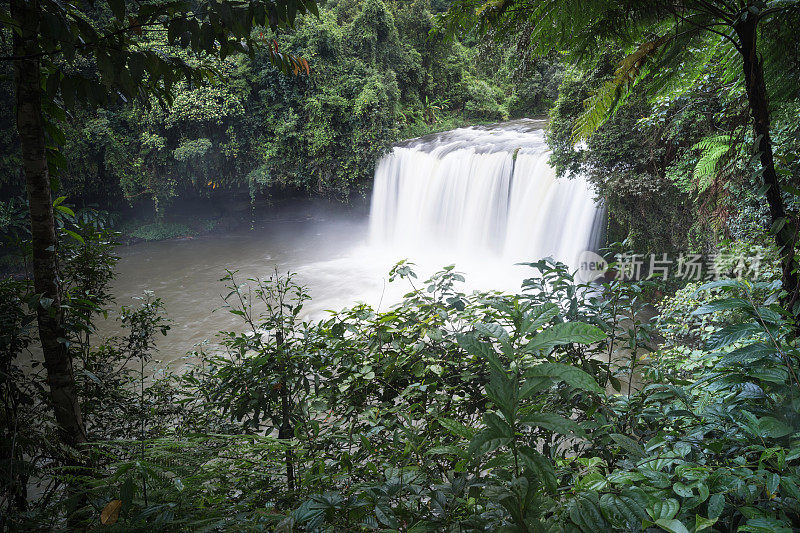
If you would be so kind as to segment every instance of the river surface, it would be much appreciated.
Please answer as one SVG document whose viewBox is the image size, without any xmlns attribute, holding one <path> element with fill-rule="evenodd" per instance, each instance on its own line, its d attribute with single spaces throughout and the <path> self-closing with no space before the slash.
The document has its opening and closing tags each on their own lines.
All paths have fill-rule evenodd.
<svg viewBox="0 0 800 533">
<path fill-rule="evenodd" d="M 408 258 L 414 260 L 420 279 L 453 262 L 468 278 L 462 290 L 489 289 L 516 290 L 528 269 L 509 265 L 497 260 L 426 252 L 423 257 L 411 257 L 390 246 L 372 246 L 369 242 L 369 220 L 365 214 L 337 213 L 335 208 L 320 209 L 303 204 L 281 211 L 261 222 L 252 230 L 246 228 L 187 239 L 140 243 L 120 248 L 113 290 L 117 305 L 135 306 L 146 290 L 161 299 L 172 325 L 166 337 L 157 336 L 158 359 L 168 361 L 179 359 L 198 348 L 213 349 L 217 331 L 242 329 L 241 319 L 225 310 L 222 296 L 229 293 L 221 279 L 228 270 L 238 270 L 237 277 L 243 283 L 249 278 L 267 278 L 277 269 L 280 274 L 293 273 L 296 281 L 309 289 L 312 300 L 304 306 L 302 319 L 317 320 L 330 316 L 329 310 L 339 310 L 358 302 L 365 302 L 377 308 L 386 310 L 412 288 L 405 280 L 389 283 L 389 271 L 397 261 Z M 121 332 L 113 312 L 107 321 L 100 325 L 100 335 L 107 336 Z"/>
<path fill-rule="evenodd" d="M 161 298 L 173 327 L 166 337 L 157 340 L 161 361 L 177 361 L 204 344 L 213 350 L 217 331 L 244 329 L 240 319 L 221 308 L 227 290 L 220 280 L 227 270 L 238 270 L 239 281 L 267 277 L 276 270 L 281 274 L 296 273 L 295 280 L 309 289 L 312 299 L 303 310 L 302 319 L 319 321 L 333 311 L 363 301 L 382 311 L 399 301 L 412 288 L 407 281 L 388 282 L 390 268 L 403 258 L 415 263 L 420 280 L 446 265 L 455 264 L 468 281 L 459 289 L 516 291 L 532 270 L 514 264 L 550 256 L 574 266 L 580 253 L 597 248 L 605 214 L 584 178 L 557 179 L 549 163 L 549 153 L 543 133 L 544 122 L 526 119 L 489 127 L 465 128 L 404 142 L 377 163 L 370 215 L 343 207 L 311 202 L 276 209 L 252 228 L 188 239 L 136 244 L 121 249 L 113 291 L 119 305 L 133 305 L 146 290 Z M 101 325 L 101 334 L 108 336 L 120 331 L 112 318 Z"/>
</svg>

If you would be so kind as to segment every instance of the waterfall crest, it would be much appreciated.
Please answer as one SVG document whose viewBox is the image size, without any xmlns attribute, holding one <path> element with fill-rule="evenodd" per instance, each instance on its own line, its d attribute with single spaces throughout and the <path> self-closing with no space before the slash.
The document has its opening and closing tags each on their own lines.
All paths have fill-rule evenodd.
<svg viewBox="0 0 800 533">
<path fill-rule="evenodd" d="M 595 199 L 589 183 L 581 176 L 558 180 L 548 162 L 550 155 L 543 134 L 543 121 L 524 119 L 488 127 L 465 128 L 412 140 L 397 147 L 379 161 L 376 170 L 370 217 L 370 240 L 372 244 L 387 247 L 410 256 L 433 251 L 475 256 L 489 256 L 511 262 L 531 261 L 550 256 L 575 268 L 581 251 L 598 249 L 605 209 Z"/>
</svg>

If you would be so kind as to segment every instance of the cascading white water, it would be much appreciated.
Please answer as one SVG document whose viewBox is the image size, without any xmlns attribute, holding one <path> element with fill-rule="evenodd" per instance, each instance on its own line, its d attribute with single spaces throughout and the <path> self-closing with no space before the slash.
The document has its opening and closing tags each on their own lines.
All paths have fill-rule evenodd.
<svg viewBox="0 0 800 533">
<path fill-rule="evenodd" d="M 466 128 L 413 140 L 396 148 L 379 162 L 376 171 L 370 218 L 370 240 L 373 245 L 387 247 L 407 255 L 450 252 L 457 257 L 491 256 L 506 262 L 531 261 L 550 256 L 576 269 L 579 255 L 584 251 L 597 249 L 602 231 L 603 208 L 596 200 L 589 184 L 582 176 L 558 179 L 548 162 L 550 154 L 544 139 L 542 121 L 523 119 L 486 128 Z"/>
</svg>

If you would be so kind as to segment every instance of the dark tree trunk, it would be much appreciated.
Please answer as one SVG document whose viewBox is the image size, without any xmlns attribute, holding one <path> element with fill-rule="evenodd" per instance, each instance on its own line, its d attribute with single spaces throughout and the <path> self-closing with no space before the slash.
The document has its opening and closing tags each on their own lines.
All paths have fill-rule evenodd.
<svg viewBox="0 0 800 533">
<path fill-rule="evenodd" d="M 795 224 L 787 218 L 774 162 L 770 130 L 770 115 L 768 98 L 764 76 L 762 60 L 758 53 L 757 44 L 757 33 L 758 19 L 753 15 L 736 25 L 735 29 L 742 46 L 743 65 L 748 102 L 753 122 L 753 127 L 762 169 L 762 177 L 772 224 L 783 225 L 775 234 L 776 243 L 779 249 L 782 265 L 782 280 L 783 288 L 786 292 L 783 302 L 787 310 L 792 312 L 798 297 L 798 275 L 795 254 L 796 235 L 794 229 Z"/>
<path fill-rule="evenodd" d="M 11 15 L 22 31 L 13 33 L 13 49 L 15 60 L 16 119 L 18 132 L 20 137 L 31 223 L 34 289 L 42 298 L 37 310 L 38 327 L 50 391 L 50 397 L 63 442 L 71 447 L 86 442 L 85 433 L 77 397 L 71 359 L 64 341 L 65 333 L 63 327 L 56 250 L 57 245 L 49 174 L 46 156 L 44 127 L 41 109 L 40 66 L 36 57 L 40 12 L 38 0 L 11 0 Z"/>
<path fill-rule="evenodd" d="M 281 405 L 281 423 L 279 430 L 278 438 L 282 440 L 290 440 L 294 438 L 294 429 L 291 423 L 291 405 L 290 392 L 285 381 L 280 383 Z M 295 484 L 294 459 L 291 445 L 287 445 L 285 456 L 287 483 L 288 492 L 294 492 Z M 276 347 L 278 351 L 282 351 L 284 342 L 284 333 L 279 328 L 276 332 Z"/>
<path fill-rule="evenodd" d="M 290 440 L 294 438 L 294 431 L 290 419 L 290 405 L 289 398 L 284 382 L 281 397 L 282 422 L 279 431 L 278 438 L 282 440 Z M 287 445 L 285 455 L 285 459 L 287 482 L 287 488 L 290 493 L 294 492 L 295 486 L 294 460 L 291 445 Z"/>
</svg>

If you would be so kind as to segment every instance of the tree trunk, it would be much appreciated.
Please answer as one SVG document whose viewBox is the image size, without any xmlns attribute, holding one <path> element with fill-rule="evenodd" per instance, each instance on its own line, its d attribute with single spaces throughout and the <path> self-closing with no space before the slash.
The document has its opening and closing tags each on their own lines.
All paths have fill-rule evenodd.
<svg viewBox="0 0 800 533">
<path fill-rule="evenodd" d="M 281 401 L 281 424 L 279 428 L 278 438 L 282 440 L 290 440 L 294 438 L 294 429 L 291 423 L 291 411 L 290 392 L 285 381 L 279 383 L 280 387 Z M 293 493 L 295 489 L 294 457 L 291 445 L 287 445 L 285 456 L 285 461 L 288 492 Z M 279 328 L 276 332 L 276 349 L 279 353 L 283 350 L 284 338 L 284 332 Z"/>
<path fill-rule="evenodd" d="M 71 447 L 87 441 L 77 397 L 71 359 L 64 341 L 56 250 L 57 244 L 49 174 L 46 156 L 44 127 L 41 109 L 40 66 L 36 56 L 40 14 L 39 0 L 11 0 L 11 14 L 21 31 L 13 33 L 13 54 L 19 58 L 15 62 L 16 119 L 21 145 L 31 223 L 34 289 L 41 297 L 37 310 L 38 327 L 50 392 L 50 397 L 63 442 Z"/>
<path fill-rule="evenodd" d="M 758 19 L 753 15 L 736 25 L 735 29 L 742 46 L 743 65 L 748 102 L 753 122 L 753 127 L 762 169 L 762 177 L 771 220 L 774 225 L 783 225 L 775 234 L 775 240 L 779 249 L 782 265 L 782 285 L 787 294 L 783 300 L 784 307 L 791 313 L 798 300 L 798 280 L 797 263 L 795 259 L 795 245 L 796 237 L 794 229 L 795 224 L 787 218 L 774 162 L 770 130 L 770 117 L 769 104 L 763 70 L 763 64 L 757 50 L 757 33 Z"/>
</svg>

